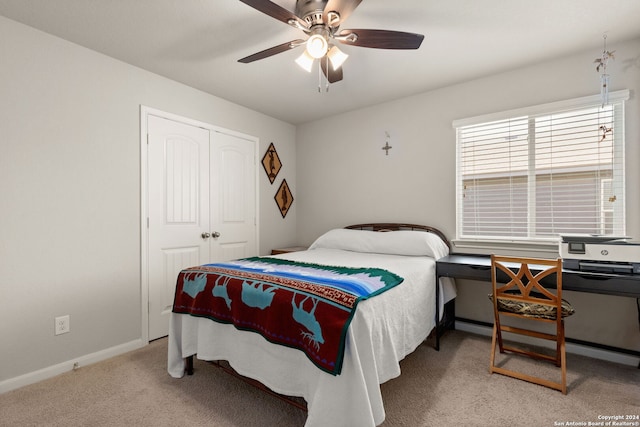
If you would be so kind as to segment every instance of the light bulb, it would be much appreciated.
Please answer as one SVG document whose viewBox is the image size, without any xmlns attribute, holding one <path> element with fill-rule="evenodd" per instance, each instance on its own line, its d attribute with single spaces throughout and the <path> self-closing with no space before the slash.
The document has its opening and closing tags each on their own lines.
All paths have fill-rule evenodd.
<svg viewBox="0 0 640 427">
<path fill-rule="evenodd" d="M 328 52 L 327 55 L 331 62 L 332 66 L 334 70 L 338 70 L 348 57 L 348 55 L 341 51 L 337 46 L 333 46 Z"/>
<path fill-rule="evenodd" d="M 323 57 L 327 53 L 328 47 L 328 43 L 326 38 L 319 34 L 315 34 L 310 36 L 306 43 L 306 50 L 310 56 L 317 59 Z"/>
<path fill-rule="evenodd" d="M 310 56 L 306 50 L 294 61 L 299 65 L 299 66 L 308 72 L 311 72 L 314 60 L 314 58 Z"/>
</svg>

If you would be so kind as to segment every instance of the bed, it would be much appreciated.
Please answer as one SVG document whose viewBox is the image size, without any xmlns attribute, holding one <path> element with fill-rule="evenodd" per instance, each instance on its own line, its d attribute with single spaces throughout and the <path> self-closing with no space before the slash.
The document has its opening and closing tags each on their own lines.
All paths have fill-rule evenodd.
<svg viewBox="0 0 640 427">
<path fill-rule="evenodd" d="M 369 268 L 387 272 L 401 280 L 388 288 L 374 292 L 375 296 L 358 299 L 344 328 L 343 347 L 339 355 L 340 367 L 336 373 L 320 367 L 304 349 L 277 344 L 261 331 L 244 330 L 229 322 L 211 320 L 207 316 L 179 313 L 177 296 L 171 317 L 168 344 L 168 373 L 178 379 L 184 375 L 189 359 L 196 355 L 200 359 L 210 361 L 225 360 L 239 374 L 258 381 L 276 393 L 303 398 L 307 404 L 306 426 L 372 426 L 381 424 L 386 419 L 379 385 L 400 375 L 400 361 L 418 347 L 437 326 L 445 303 L 455 298 L 455 286 L 450 279 L 443 278 L 437 283 L 435 271 L 435 260 L 449 253 L 449 242 L 441 232 L 430 226 L 385 223 L 381 224 L 362 224 L 331 230 L 319 237 L 307 250 L 250 260 L 270 264 L 329 266 L 339 266 L 346 269 Z M 311 305 L 308 296 L 295 294 L 290 304 L 311 315 L 316 307 Z M 313 351 L 319 344 L 305 329 L 300 341 Z M 184 272 L 187 278 L 194 277 L 194 271 Z"/>
</svg>

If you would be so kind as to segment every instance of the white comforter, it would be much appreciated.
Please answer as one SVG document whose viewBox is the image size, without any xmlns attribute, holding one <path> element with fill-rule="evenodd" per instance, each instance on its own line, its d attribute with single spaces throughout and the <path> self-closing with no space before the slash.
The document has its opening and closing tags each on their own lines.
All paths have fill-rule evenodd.
<svg viewBox="0 0 640 427">
<path fill-rule="evenodd" d="M 172 314 L 169 335 L 168 370 L 171 376 L 178 378 L 184 375 L 184 357 L 195 354 L 201 360 L 227 360 L 236 371 L 245 376 L 256 379 L 278 393 L 303 397 L 309 406 L 306 426 L 373 426 L 384 422 L 385 414 L 379 385 L 400 375 L 400 361 L 422 343 L 435 325 L 435 259 L 424 256 L 404 256 L 363 253 L 334 249 L 316 248 L 312 250 L 281 255 L 279 257 L 297 261 L 334 265 L 384 268 L 405 278 L 403 283 L 375 297 L 359 303 L 347 335 L 342 373 L 335 377 L 314 366 L 301 351 L 269 343 L 257 333 L 236 330 L 233 326 L 183 314 Z M 441 290 L 441 305 L 456 295 L 452 285 L 445 283 Z"/>
</svg>

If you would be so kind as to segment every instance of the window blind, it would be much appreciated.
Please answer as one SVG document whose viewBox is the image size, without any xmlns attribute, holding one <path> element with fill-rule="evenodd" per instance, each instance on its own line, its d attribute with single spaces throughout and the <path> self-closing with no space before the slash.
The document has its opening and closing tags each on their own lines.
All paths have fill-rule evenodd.
<svg viewBox="0 0 640 427">
<path fill-rule="evenodd" d="M 572 233 L 606 234 L 625 235 L 624 202 L 625 189 L 624 176 L 624 100 L 628 98 L 628 91 L 611 93 L 609 105 L 601 106 L 599 97 L 587 97 L 453 122 L 457 136 L 457 239 L 492 240 L 556 240 L 558 235 Z"/>
</svg>

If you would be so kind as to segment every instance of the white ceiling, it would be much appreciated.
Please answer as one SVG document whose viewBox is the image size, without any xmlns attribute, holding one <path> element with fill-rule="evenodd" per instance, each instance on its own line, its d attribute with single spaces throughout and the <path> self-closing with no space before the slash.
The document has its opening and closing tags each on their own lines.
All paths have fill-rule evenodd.
<svg viewBox="0 0 640 427">
<path fill-rule="evenodd" d="M 640 37 L 640 0 L 364 0 L 340 28 L 365 28 L 404 31 L 425 34 L 421 49 L 404 51 L 373 49 L 339 45 L 350 56 L 344 66 L 344 80 L 330 86 L 328 93 L 318 93 L 318 72 L 306 73 L 293 62 L 303 47 L 248 64 L 237 63 L 238 59 L 270 47 L 304 36 L 302 32 L 255 10 L 237 0 L 0 0 L 1 15 L 158 74 L 290 123 L 296 124 L 472 79 L 502 70 L 516 68 L 548 59 L 592 49 L 595 58 L 601 55 L 604 32 L 609 47 L 615 50 L 615 42 Z M 277 0 L 273 2 L 293 11 L 296 0 Z"/>
</svg>

